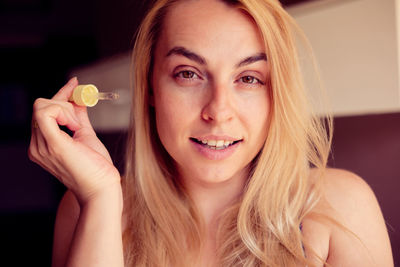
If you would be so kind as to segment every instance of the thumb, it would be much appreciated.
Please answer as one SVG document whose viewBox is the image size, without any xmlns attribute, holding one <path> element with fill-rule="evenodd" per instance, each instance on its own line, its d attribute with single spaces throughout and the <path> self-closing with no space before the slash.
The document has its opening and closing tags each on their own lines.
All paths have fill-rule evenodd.
<svg viewBox="0 0 400 267">
<path fill-rule="evenodd" d="M 54 95 L 52 99 L 55 100 L 68 101 L 69 97 L 71 96 L 74 89 L 78 84 L 78 81 L 76 77 L 73 77 Z"/>
<path fill-rule="evenodd" d="M 91 128 L 92 130 L 93 128 L 90 121 L 88 116 L 87 107 L 85 106 L 79 106 L 74 104 L 74 107 L 75 113 L 77 117 L 81 123 L 82 126 Z"/>
</svg>

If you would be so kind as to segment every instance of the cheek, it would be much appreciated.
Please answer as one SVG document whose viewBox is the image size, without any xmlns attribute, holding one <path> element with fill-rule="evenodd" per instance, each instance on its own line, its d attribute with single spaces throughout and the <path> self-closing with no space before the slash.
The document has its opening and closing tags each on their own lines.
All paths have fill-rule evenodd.
<svg viewBox="0 0 400 267">
<path fill-rule="evenodd" d="M 199 103 L 199 94 L 197 90 L 186 88 L 181 88 L 174 83 L 167 75 L 160 75 L 159 80 L 156 81 L 154 91 L 154 105 L 156 112 L 156 119 L 159 135 L 163 134 L 170 135 L 170 138 L 183 133 L 182 131 L 187 129 L 194 120 L 198 117 Z"/>
<path fill-rule="evenodd" d="M 242 119 L 243 123 L 247 126 L 245 126 L 250 139 L 250 143 L 254 150 L 257 154 L 262 147 L 267 137 L 268 133 L 269 125 L 270 107 L 270 103 L 267 97 L 260 96 L 257 100 L 253 101 L 251 105 L 246 105 L 246 117 Z"/>
<path fill-rule="evenodd" d="M 240 108 L 242 116 L 242 121 L 246 126 L 250 132 L 251 135 L 266 135 L 267 130 L 268 126 L 268 121 L 270 110 L 270 102 L 267 93 L 262 93 L 255 97 L 253 97 L 247 101 L 242 102 Z"/>
<path fill-rule="evenodd" d="M 177 119 L 176 116 L 179 111 L 173 108 L 175 104 L 171 101 L 162 97 L 158 96 L 159 97 L 155 97 L 155 102 L 156 120 L 157 130 L 161 140 L 163 141 L 167 139 L 170 139 L 173 134 Z"/>
<path fill-rule="evenodd" d="M 164 93 L 155 91 L 155 102 L 156 118 L 157 130 L 160 138 L 163 144 L 167 148 L 173 146 L 177 147 L 180 144 L 176 141 L 184 138 L 190 118 L 190 114 L 191 110 L 190 107 L 179 94 L 174 94 L 172 90 L 167 89 L 169 88 L 163 88 Z"/>
</svg>

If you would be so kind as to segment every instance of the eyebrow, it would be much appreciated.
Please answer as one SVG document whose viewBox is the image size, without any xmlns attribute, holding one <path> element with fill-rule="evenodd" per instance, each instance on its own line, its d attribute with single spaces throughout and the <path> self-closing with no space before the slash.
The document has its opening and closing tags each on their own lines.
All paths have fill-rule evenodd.
<svg viewBox="0 0 400 267">
<path fill-rule="evenodd" d="M 181 55 L 202 65 L 207 65 L 205 58 L 183 47 L 174 47 L 167 53 L 166 57 L 168 57 L 172 55 Z M 236 66 L 236 67 L 240 67 L 251 64 L 258 61 L 267 61 L 267 57 L 265 53 L 258 53 L 254 55 L 246 58 L 240 61 Z"/>
<path fill-rule="evenodd" d="M 267 57 L 265 53 L 259 53 L 252 56 L 248 57 L 241 61 L 236 65 L 236 67 L 240 67 L 254 63 L 258 61 L 267 61 Z"/>
<path fill-rule="evenodd" d="M 202 65 L 206 65 L 206 60 L 202 57 L 191 51 L 183 47 L 175 47 L 171 49 L 166 56 L 168 57 L 172 55 L 180 55 L 185 57 L 198 63 Z"/>
</svg>

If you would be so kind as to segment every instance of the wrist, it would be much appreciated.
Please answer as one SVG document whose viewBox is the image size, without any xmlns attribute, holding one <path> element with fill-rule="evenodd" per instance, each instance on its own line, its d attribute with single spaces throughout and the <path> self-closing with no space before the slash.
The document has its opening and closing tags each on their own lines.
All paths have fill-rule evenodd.
<svg viewBox="0 0 400 267">
<path fill-rule="evenodd" d="M 114 206 L 112 208 L 122 212 L 123 204 L 122 190 L 120 182 L 117 182 L 110 184 L 95 192 L 90 192 L 83 197 L 77 199 L 82 209 L 86 207 L 95 205 L 110 206 Z"/>
</svg>

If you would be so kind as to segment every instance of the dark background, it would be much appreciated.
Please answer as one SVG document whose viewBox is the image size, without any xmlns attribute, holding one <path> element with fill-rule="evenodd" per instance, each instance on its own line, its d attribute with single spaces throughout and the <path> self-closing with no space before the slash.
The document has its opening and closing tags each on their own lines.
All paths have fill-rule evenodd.
<svg viewBox="0 0 400 267">
<path fill-rule="evenodd" d="M 0 154 L 1 170 L 0 185 L 0 218 L 1 266 L 49 266 L 51 261 L 51 252 L 53 227 L 57 205 L 65 189 L 56 179 L 36 165 L 28 160 L 27 151 L 29 143 L 32 102 L 39 97 L 50 97 L 66 82 L 70 69 L 128 51 L 132 48 L 134 33 L 146 9 L 146 2 L 137 0 L 120 0 L 116 1 L 102 0 L 1 0 L 0 5 Z M 364 177 L 374 190 L 381 204 L 389 229 L 396 261 L 400 263 L 398 251 L 400 247 L 400 239 L 398 231 L 400 220 L 396 207 L 400 202 L 398 191 L 399 187 L 400 141 L 400 113 L 335 118 L 336 132 L 334 140 L 333 156 L 329 165 L 351 170 Z M 98 133 L 101 140 L 105 143 L 118 167 L 122 169 L 122 160 L 125 132 L 114 132 L 112 133 Z M 282 1 L 286 6 L 305 1 L 288 1 Z"/>
</svg>

